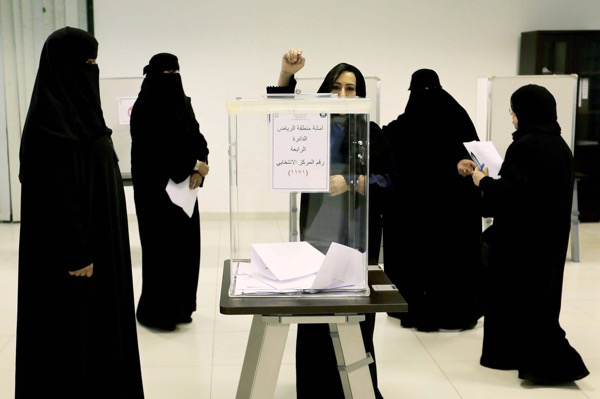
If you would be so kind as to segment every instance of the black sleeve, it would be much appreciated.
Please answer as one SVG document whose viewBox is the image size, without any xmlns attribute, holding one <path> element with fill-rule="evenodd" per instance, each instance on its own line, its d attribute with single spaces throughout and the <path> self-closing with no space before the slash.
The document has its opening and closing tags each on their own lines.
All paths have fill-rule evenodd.
<svg viewBox="0 0 600 399">
<path fill-rule="evenodd" d="M 35 221 L 38 231 L 32 234 L 41 239 L 38 250 L 45 251 L 50 263 L 64 267 L 65 271 L 75 271 L 83 268 L 94 262 L 91 241 L 91 214 L 93 193 L 92 188 L 94 183 L 90 165 L 91 155 L 87 146 L 61 139 L 48 139 L 30 154 L 29 159 L 22 160 L 23 173 L 22 182 L 24 192 L 23 205 L 28 207 L 27 215 Z M 32 165 L 43 166 L 41 170 L 35 170 Z"/>
<path fill-rule="evenodd" d="M 392 184 L 392 175 L 397 172 L 391 151 L 391 146 L 387 136 L 386 136 L 381 128 L 374 122 L 370 122 L 369 149 L 369 183 L 373 184 L 377 184 L 384 187 Z"/>
<path fill-rule="evenodd" d="M 292 74 L 290 81 L 287 86 L 269 86 L 266 88 L 267 94 L 293 94 L 295 91 L 295 89 L 297 82 Z"/>
<path fill-rule="evenodd" d="M 482 212 L 484 217 L 495 217 L 504 212 L 511 212 L 520 209 L 519 204 L 529 198 L 531 187 L 526 172 L 528 169 L 528 164 L 532 158 L 532 152 L 528 146 L 514 143 L 507 150 L 506 157 L 500 171 L 500 179 L 495 179 L 488 177 L 483 178 L 480 182 L 480 188 L 482 192 Z"/>
<path fill-rule="evenodd" d="M 196 164 L 197 160 L 208 162 L 208 150 L 207 143 L 204 137 L 201 133 L 192 108 L 190 99 L 188 97 L 187 101 L 188 113 L 193 119 L 192 126 L 189 131 L 183 132 L 169 140 L 167 140 L 171 148 L 168 149 L 169 160 L 166 164 L 168 171 L 169 178 L 177 183 L 184 181 L 187 177 L 191 175 Z"/>
</svg>

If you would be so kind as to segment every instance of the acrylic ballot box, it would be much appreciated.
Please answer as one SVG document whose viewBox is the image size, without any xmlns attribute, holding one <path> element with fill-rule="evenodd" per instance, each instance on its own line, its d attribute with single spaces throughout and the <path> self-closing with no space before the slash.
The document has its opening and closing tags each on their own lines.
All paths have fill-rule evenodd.
<svg viewBox="0 0 600 399">
<path fill-rule="evenodd" d="M 319 95 L 280 95 L 254 99 L 235 99 L 227 102 L 229 123 L 230 213 L 230 296 L 331 297 L 369 296 L 367 259 L 369 148 L 369 115 L 372 100 Z"/>
</svg>

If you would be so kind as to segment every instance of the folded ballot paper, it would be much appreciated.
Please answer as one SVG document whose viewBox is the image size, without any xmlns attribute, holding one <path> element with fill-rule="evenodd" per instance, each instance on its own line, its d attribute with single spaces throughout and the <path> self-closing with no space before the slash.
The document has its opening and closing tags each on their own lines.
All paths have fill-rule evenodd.
<svg viewBox="0 0 600 399">
<path fill-rule="evenodd" d="M 333 242 L 325 256 L 308 242 L 286 242 L 282 243 L 251 244 L 251 262 L 239 262 L 235 282 L 235 295 L 262 295 L 285 294 L 304 292 L 339 291 L 361 291 L 365 289 L 365 254 L 352 248 Z"/>
<path fill-rule="evenodd" d="M 187 215 L 191 218 L 193 214 L 194 207 L 197 197 L 199 189 L 198 188 L 190 189 L 189 187 L 190 177 L 180 183 L 176 183 L 172 180 L 170 178 L 166 187 L 166 192 L 168 193 L 169 197 L 174 204 L 182 208 Z"/>
</svg>

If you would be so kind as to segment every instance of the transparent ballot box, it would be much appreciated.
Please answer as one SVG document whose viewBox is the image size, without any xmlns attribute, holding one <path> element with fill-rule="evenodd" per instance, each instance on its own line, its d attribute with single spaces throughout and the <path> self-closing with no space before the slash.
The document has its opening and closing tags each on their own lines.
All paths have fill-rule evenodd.
<svg viewBox="0 0 600 399">
<path fill-rule="evenodd" d="M 261 99 L 237 99 L 226 102 L 229 119 L 230 214 L 230 296 L 368 296 L 367 272 L 368 190 L 369 162 L 369 114 L 371 103 L 370 99 L 342 98 L 330 94 L 303 95 L 270 95 Z"/>
</svg>

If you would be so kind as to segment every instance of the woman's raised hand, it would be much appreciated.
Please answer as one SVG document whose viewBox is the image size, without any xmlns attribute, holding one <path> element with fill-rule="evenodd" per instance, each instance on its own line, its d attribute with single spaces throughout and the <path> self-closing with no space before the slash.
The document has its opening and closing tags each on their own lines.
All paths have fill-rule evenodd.
<svg viewBox="0 0 600 399">
<path fill-rule="evenodd" d="M 292 49 L 283 54 L 282 63 L 279 81 L 278 85 L 283 87 L 288 85 L 290 80 L 291 76 L 295 74 L 303 68 L 305 64 L 305 59 L 302 54 L 302 49 Z"/>
</svg>

